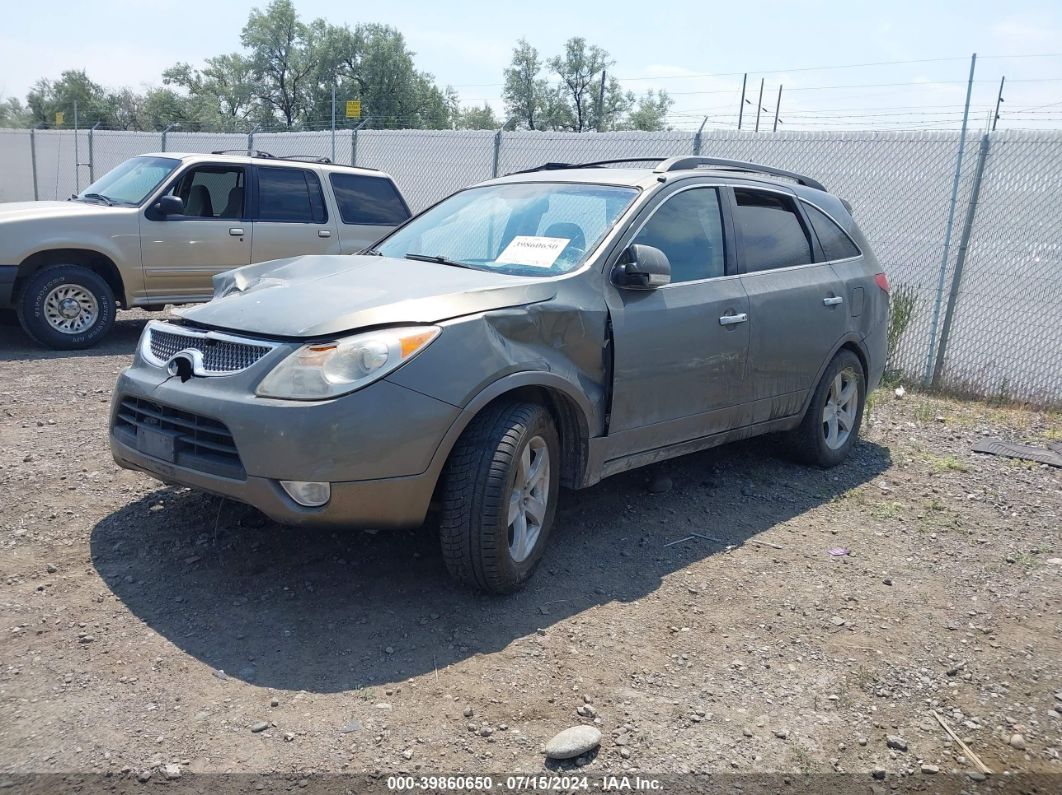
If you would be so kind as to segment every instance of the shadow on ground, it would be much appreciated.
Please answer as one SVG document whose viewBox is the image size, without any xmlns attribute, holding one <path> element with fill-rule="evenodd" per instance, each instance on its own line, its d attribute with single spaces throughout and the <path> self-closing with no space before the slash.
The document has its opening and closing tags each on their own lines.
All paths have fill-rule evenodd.
<svg viewBox="0 0 1062 795">
<path fill-rule="evenodd" d="M 404 532 L 310 531 L 276 525 L 251 508 L 184 489 L 164 488 L 104 518 L 91 533 L 92 562 L 117 597 L 150 628 L 211 667 L 247 682 L 278 689 L 332 692 L 398 681 L 505 647 L 513 641 L 599 604 L 634 601 L 654 592 L 664 577 L 696 561 L 717 556 L 725 546 L 700 539 L 664 546 L 695 531 L 735 546 L 880 474 L 890 465 L 887 449 L 863 441 L 844 465 L 828 472 L 797 466 L 778 456 L 771 441 L 759 438 L 610 478 L 590 490 L 564 493 L 545 558 L 527 590 L 508 597 L 490 597 L 462 588 L 449 580 L 434 537 L 426 530 Z M 646 484 L 660 474 L 671 477 L 675 487 L 663 494 L 649 494 Z"/>
<path fill-rule="evenodd" d="M 0 323 L 0 361 L 11 361 L 31 359 L 60 359 L 122 355 L 131 355 L 149 318 L 123 319 L 120 313 L 110 332 L 100 343 L 90 349 L 66 351 L 50 349 L 36 343 L 16 323 L 6 322 Z"/>
</svg>

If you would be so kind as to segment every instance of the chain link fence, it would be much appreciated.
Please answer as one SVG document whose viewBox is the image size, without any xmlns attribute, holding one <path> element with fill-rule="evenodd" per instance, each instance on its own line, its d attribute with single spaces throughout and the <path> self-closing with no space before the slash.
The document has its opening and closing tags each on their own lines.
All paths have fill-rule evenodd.
<svg viewBox="0 0 1062 795">
<path fill-rule="evenodd" d="M 65 198 L 129 157 L 146 152 L 266 151 L 278 155 L 312 156 L 386 171 L 395 178 L 415 212 L 468 184 L 550 162 L 585 162 L 622 158 L 699 154 L 760 162 L 812 175 L 853 205 L 856 217 L 893 283 L 893 348 L 888 369 L 898 378 L 968 394 L 1049 405 L 1062 405 L 1062 205 L 1055 200 L 1062 186 L 1062 132 L 1008 131 L 967 137 L 957 183 L 955 177 L 960 134 L 955 132 L 827 132 L 753 133 L 730 131 L 589 134 L 518 131 L 345 130 L 312 132 L 257 131 L 249 134 L 108 131 L 98 130 L 0 130 L 0 201 Z"/>
</svg>

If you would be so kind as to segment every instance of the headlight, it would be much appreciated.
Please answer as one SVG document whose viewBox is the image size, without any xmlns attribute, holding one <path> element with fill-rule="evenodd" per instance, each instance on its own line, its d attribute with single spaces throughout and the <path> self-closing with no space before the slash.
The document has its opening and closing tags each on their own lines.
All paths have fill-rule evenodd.
<svg viewBox="0 0 1062 795">
<path fill-rule="evenodd" d="M 322 400 L 350 393 L 383 377 L 414 356 L 438 336 L 441 330 L 433 325 L 387 329 L 355 335 L 331 342 L 307 344 L 280 362 L 263 380 L 256 391 L 258 396 L 297 400 Z"/>
</svg>

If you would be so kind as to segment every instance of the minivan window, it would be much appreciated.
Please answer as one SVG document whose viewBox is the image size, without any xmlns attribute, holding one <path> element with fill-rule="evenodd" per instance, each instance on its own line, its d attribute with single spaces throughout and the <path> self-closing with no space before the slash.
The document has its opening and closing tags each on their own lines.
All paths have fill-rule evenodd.
<svg viewBox="0 0 1062 795">
<path fill-rule="evenodd" d="M 790 197 L 775 193 L 735 188 L 735 223 L 742 240 L 744 268 L 747 273 L 813 263 L 811 244 L 794 202 Z"/>
<path fill-rule="evenodd" d="M 723 227 L 718 191 L 713 188 L 695 188 L 680 192 L 667 199 L 653 214 L 632 242 L 656 247 L 666 255 L 670 263 L 672 283 L 693 281 L 724 275 L 725 265 Z"/>
<path fill-rule="evenodd" d="M 861 252 L 845 231 L 830 217 L 812 205 L 803 202 L 804 210 L 813 228 L 827 260 L 838 260 L 860 256 Z"/>
<path fill-rule="evenodd" d="M 302 169 L 266 167 L 258 167 L 258 219 L 264 221 L 315 223 L 323 223 L 328 220 L 320 181 L 315 173 Z"/>
<path fill-rule="evenodd" d="M 398 225 L 409 218 L 410 213 L 393 183 L 386 178 L 342 173 L 331 173 L 329 177 L 337 202 L 342 220 L 346 224 L 387 225 Z"/>
</svg>

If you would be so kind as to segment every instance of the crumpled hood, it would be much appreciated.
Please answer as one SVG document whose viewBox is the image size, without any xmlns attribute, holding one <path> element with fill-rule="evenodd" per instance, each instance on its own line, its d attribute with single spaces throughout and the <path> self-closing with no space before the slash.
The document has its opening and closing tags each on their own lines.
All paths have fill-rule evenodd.
<svg viewBox="0 0 1062 795">
<path fill-rule="evenodd" d="M 81 217 L 91 215 L 104 215 L 130 208 L 112 207 L 103 204 L 78 201 L 30 201 L 28 202 L 6 202 L 0 203 L 0 222 L 12 221 L 60 219 L 74 216 Z"/>
<path fill-rule="evenodd" d="M 403 323 L 431 323 L 478 312 L 547 300 L 555 295 L 557 289 L 551 279 L 511 276 L 426 262 L 371 256 L 320 255 L 265 262 L 229 271 L 214 277 L 215 296 L 210 302 L 178 312 L 189 321 L 214 328 L 284 337 L 322 337 L 374 326 Z"/>
</svg>

